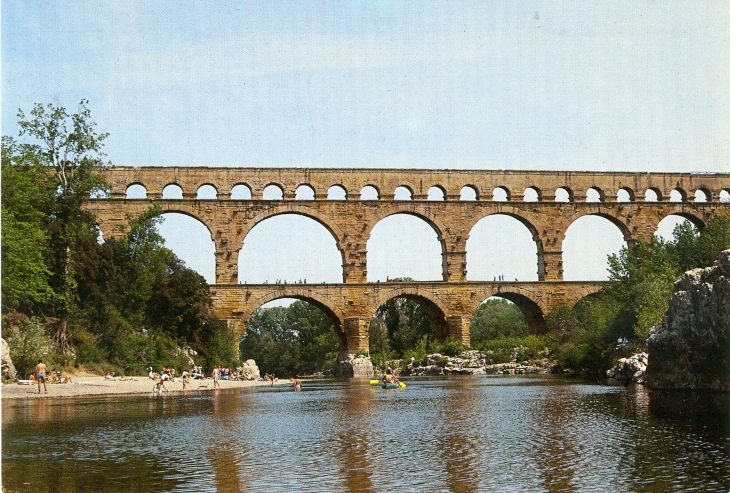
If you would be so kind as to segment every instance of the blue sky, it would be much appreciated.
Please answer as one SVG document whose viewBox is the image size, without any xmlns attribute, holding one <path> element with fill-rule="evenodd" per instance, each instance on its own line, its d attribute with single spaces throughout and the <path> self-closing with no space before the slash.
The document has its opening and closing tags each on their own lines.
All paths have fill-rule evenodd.
<svg viewBox="0 0 730 493">
<path fill-rule="evenodd" d="M 117 165 L 256 166 L 666 171 L 730 171 L 730 3 L 725 1 L 599 2 L 418 2 L 354 1 L 332 2 L 66 1 L 44 2 L 4 0 L 2 6 L 2 132 L 17 137 L 17 109 L 28 111 L 35 102 L 53 102 L 73 109 L 80 99 L 87 99 L 99 129 L 110 133 L 105 149 L 110 160 Z"/>
</svg>

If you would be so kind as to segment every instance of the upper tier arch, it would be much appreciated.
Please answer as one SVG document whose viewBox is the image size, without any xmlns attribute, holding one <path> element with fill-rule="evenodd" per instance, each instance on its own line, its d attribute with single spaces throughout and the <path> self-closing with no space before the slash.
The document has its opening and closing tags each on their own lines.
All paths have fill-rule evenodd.
<svg viewBox="0 0 730 493">
<path fill-rule="evenodd" d="M 721 191 L 730 187 L 730 173 L 655 173 L 491 170 L 357 169 L 265 168 L 167 167 L 108 167 L 103 172 L 111 186 L 111 198 L 121 198 L 130 184 L 141 184 L 147 189 L 149 198 L 158 198 L 166 184 L 175 183 L 181 187 L 186 197 L 193 196 L 202 185 L 209 184 L 219 191 L 219 200 L 226 200 L 235 184 L 246 183 L 252 191 L 252 200 L 261 200 L 264 187 L 273 182 L 282 188 L 285 199 L 295 196 L 296 189 L 303 184 L 311 186 L 315 193 L 315 200 L 326 200 L 328 189 L 336 184 L 347 190 L 360 190 L 367 185 L 375 186 L 378 190 L 391 192 L 401 185 L 412 191 L 414 200 L 427 200 L 429 188 L 436 186 L 444 191 L 446 200 L 458 200 L 463 186 L 470 186 L 482 192 L 502 188 L 509 191 L 511 201 L 522 200 L 523 191 L 530 187 L 542 191 L 538 201 L 554 202 L 554 191 L 560 188 L 571 189 L 577 202 L 583 202 L 589 189 L 601 190 L 603 203 L 616 202 L 619 189 L 627 189 L 641 193 L 650 189 L 656 191 L 660 201 L 667 201 L 673 189 L 703 190 L 712 201 L 717 201 Z M 480 193 L 477 200 L 491 199 L 491 194 Z M 348 194 L 347 200 L 359 200 L 358 194 Z M 385 194 L 383 200 L 393 199 Z"/>
</svg>

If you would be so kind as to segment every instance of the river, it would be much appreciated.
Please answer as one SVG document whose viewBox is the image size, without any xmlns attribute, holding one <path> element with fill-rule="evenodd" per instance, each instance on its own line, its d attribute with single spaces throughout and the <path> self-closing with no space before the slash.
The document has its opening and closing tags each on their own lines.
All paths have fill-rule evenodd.
<svg viewBox="0 0 730 493">
<path fill-rule="evenodd" d="M 406 389 L 385 390 L 362 381 L 306 381 L 302 392 L 266 387 L 163 396 L 129 395 L 63 399 L 5 399 L 2 404 L 2 484 L 6 491 L 49 492 L 319 492 L 607 492 L 730 491 L 730 394 L 649 391 L 641 386 L 618 387 L 591 384 L 563 377 L 480 376 L 406 380 Z"/>
</svg>

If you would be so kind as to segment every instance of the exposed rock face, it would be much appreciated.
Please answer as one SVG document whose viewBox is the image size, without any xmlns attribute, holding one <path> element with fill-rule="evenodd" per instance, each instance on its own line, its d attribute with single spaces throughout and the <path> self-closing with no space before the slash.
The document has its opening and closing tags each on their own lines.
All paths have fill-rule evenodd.
<svg viewBox="0 0 730 493">
<path fill-rule="evenodd" d="M 363 356 L 359 356 L 356 358 L 349 354 L 341 354 L 338 362 L 335 368 L 335 376 L 340 377 L 356 377 L 371 378 L 374 374 L 373 366 L 370 358 Z"/>
<path fill-rule="evenodd" d="M 16 370 L 12 361 L 8 345 L 5 340 L 0 338 L 0 356 L 2 368 L 2 378 L 15 379 L 16 377 Z"/>
<path fill-rule="evenodd" d="M 714 267 L 689 271 L 675 284 L 674 294 L 671 299 L 669 308 L 661 324 L 651 328 L 646 347 L 651 357 L 647 368 L 646 381 L 649 386 L 655 388 L 709 389 L 730 391 L 730 250 L 722 251 Z"/>
<path fill-rule="evenodd" d="M 644 383 L 646 370 L 648 363 L 648 357 L 647 353 L 643 352 L 635 354 L 628 358 L 623 358 L 619 359 L 617 365 L 607 371 L 607 377 L 616 379 L 621 382 L 627 382 Z"/>
<path fill-rule="evenodd" d="M 259 369 L 257 365 L 253 359 L 248 359 L 250 360 L 246 360 L 242 367 L 236 369 L 240 372 L 248 373 L 256 379 L 260 378 L 260 373 Z"/>
<path fill-rule="evenodd" d="M 404 375 L 420 376 L 443 375 L 514 374 L 541 373 L 549 373 L 553 371 L 553 367 L 547 359 L 539 360 L 532 360 L 520 362 L 487 365 L 487 356 L 477 351 L 471 350 L 462 353 L 455 357 L 449 357 L 438 354 L 427 355 L 422 361 L 413 361 L 402 370 Z"/>
</svg>

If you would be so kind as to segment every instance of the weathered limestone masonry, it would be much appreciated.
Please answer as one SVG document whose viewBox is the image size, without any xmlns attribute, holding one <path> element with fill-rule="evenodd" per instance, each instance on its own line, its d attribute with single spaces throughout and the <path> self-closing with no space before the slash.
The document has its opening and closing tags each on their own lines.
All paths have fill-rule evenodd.
<svg viewBox="0 0 730 493">
<path fill-rule="evenodd" d="M 340 169 L 161 167 L 114 167 L 104 171 L 111 187 L 111 198 L 91 200 L 87 207 L 95 214 L 105 238 L 124 232 L 127 214 L 137 215 L 156 202 L 166 212 L 176 212 L 194 217 L 207 226 L 216 249 L 216 284 L 211 288 L 219 316 L 234 323 L 241 334 L 249 315 L 262 304 L 280 297 L 306 299 L 325 309 L 339 329 L 342 353 L 352 354 L 367 351 L 369 323 L 378 307 L 389 298 L 403 296 L 417 299 L 432 313 L 441 337 L 449 336 L 469 344 L 469 323 L 477 306 L 488 296 L 499 295 L 516 303 L 537 331 L 544 322 L 543 316 L 553 305 L 572 304 L 601 288 L 598 282 L 563 282 L 562 244 L 568 227 L 581 216 L 597 215 L 608 219 L 620 229 L 629 246 L 637 239 L 649 240 L 662 219 L 672 214 L 685 217 L 701 228 L 716 214 L 730 215 L 730 203 L 719 201 L 721 193 L 730 193 L 730 174 L 495 171 Z M 238 254 L 249 231 L 262 220 L 284 213 L 302 214 L 323 224 L 335 238 L 342 257 L 342 284 L 282 284 L 243 285 L 238 283 Z M 382 219 L 396 213 L 412 214 L 425 220 L 436 232 L 442 248 L 442 282 L 367 283 L 367 242 L 373 228 Z M 476 282 L 467 280 L 466 242 L 473 227 L 479 220 L 494 213 L 514 217 L 530 230 L 537 248 L 538 282 Z M 163 199 L 163 189 L 171 184 L 182 188 L 182 199 Z M 131 185 L 141 185 L 146 191 L 146 199 L 126 199 Z M 198 190 L 207 184 L 216 190 L 216 199 L 198 199 Z M 274 186 L 282 193 L 280 200 L 264 200 L 264 189 Z M 367 186 L 377 191 L 377 200 L 360 200 L 360 193 Z M 396 188 L 405 187 L 412 200 L 394 200 Z M 231 200 L 233 187 L 245 190 L 247 200 Z M 315 200 L 296 200 L 299 191 L 308 190 Z M 568 196 L 568 202 L 555 202 L 559 188 Z M 332 191 L 339 192 L 345 200 L 327 199 Z M 507 201 L 493 200 L 498 188 Z M 672 192 L 678 193 L 681 201 L 668 201 Z M 599 201 L 586 202 L 590 190 Z M 647 193 L 656 197 L 656 201 L 646 201 Z M 526 192 L 532 195 L 534 201 L 525 201 Z M 704 194 L 705 202 L 694 202 Z"/>
</svg>

